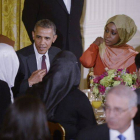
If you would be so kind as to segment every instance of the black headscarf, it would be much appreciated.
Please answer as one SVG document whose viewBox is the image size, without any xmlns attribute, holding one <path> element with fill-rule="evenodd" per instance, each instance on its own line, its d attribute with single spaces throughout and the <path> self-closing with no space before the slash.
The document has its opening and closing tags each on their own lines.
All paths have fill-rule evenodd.
<svg viewBox="0 0 140 140">
<path fill-rule="evenodd" d="M 80 69 L 79 69 L 77 60 L 74 54 L 68 51 L 62 51 L 56 56 L 51 66 L 49 73 L 44 77 L 42 82 L 33 86 L 29 91 L 28 89 L 28 93 L 30 93 L 38 95 L 45 104 L 47 113 L 47 116 L 48 120 L 52 120 L 54 115 L 54 112 L 56 107 L 64 98 L 70 91 L 79 86 L 80 80 Z"/>
</svg>

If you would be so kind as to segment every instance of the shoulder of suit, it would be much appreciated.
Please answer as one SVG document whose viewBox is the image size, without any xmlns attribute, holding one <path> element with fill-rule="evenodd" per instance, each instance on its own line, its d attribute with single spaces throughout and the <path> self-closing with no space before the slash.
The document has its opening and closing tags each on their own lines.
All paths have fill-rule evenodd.
<svg viewBox="0 0 140 140">
<path fill-rule="evenodd" d="M 140 127 L 135 125 L 134 126 L 135 135 L 136 139 L 139 138 L 140 138 Z"/>
<path fill-rule="evenodd" d="M 137 94 L 140 93 L 140 88 L 137 88 L 135 91 Z"/>
<path fill-rule="evenodd" d="M 53 46 L 51 46 L 48 52 L 49 53 L 58 53 L 62 50 L 60 48 Z"/>
<path fill-rule="evenodd" d="M 49 50 L 53 50 L 54 49 L 60 51 L 61 51 L 61 49 L 55 46 L 51 46 Z"/>
<path fill-rule="evenodd" d="M 134 129 L 138 131 L 139 131 L 140 134 L 140 127 L 135 124 L 134 125 Z"/>
<path fill-rule="evenodd" d="M 31 45 L 26 47 L 25 47 L 17 51 L 16 50 L 17 55 L 25 55 L 26 56 L 35 52 L 34 51 L 33 45 Z"/>
</svg>

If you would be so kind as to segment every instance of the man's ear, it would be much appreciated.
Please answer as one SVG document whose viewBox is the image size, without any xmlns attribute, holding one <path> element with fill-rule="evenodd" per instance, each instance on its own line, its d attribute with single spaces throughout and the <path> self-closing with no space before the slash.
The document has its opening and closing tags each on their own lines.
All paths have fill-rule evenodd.
<svg viewBox="0 0 140 140">
<path fill-rule="evenodd" d="M 35 36 L 35 32 L 33 30 L 32 33 L 32 37 L 34 41 Z"/>
<path fill-rule="evenodd" d="M 53 44 L 57 38 L 57 35 L 54 35 L 53 38 Z"/>
</svg>

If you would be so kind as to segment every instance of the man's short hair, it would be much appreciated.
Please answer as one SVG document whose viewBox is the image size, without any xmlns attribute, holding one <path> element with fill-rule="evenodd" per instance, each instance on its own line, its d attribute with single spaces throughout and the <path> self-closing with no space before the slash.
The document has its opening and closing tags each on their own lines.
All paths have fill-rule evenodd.
<svg viewBox="0 0 140 140">
<path fill-rule="evenodd" d="M 130 87 L 123 85 L 120 85 L 113 87 L 108 91 L 107 96 L 110 94 L 115 94 L 115 95 L 120 97 L 121 98 L 126 98 L 128 101 L 128 107 L 130 108 L 136 106 L 137 106 L 137 95 Z"/>
<path fill-rule="evenodd" d="M 138 53 L 135 58 L 135 63 L 138 71 L 140 68 L 140 53 Z"/>
<path fill-rule="evenodd" d="M 56 28 L 55 24 L 51 21 L 47 19 L 44 19 L 40 20 L 35 24 L 34 31 L 36 31 L 36 28 L 39 27 L 46 28 L 50 28 L 54 31 L 54 35 L 56 35 Z"/>
</svg>

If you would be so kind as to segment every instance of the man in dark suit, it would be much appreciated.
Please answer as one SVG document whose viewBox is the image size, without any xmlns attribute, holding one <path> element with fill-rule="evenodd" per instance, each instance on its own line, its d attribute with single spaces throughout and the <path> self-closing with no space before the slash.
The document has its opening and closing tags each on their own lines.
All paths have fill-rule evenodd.
<svg viewBox="0 0 140 140">
<path fill-rule="evenodd" d="M 118 85 L 120 86 L 113 87 L 108 93 L 106 97 L 105 112 L 106 116 L 106 120 L 107 124 L 100 125 L 98 126 L 94 126 L 81 131 L 78 137 L 77 136 L 77 140 L 139 140 L 140 138 L 140 127 L 135 126 L 133 122 L 133 119 L 137 111 L 137 96 L 135 92 L 130 89 L 130 88 L 123 85 Z"/>
<path fill-rule="evenodd" d="M 33 85 L 34 84 L 41 82 L 46 73 L 46 71 L 48 72 L 53 59 L 56 55 L 58 53 L 61 51 L 59 48 L 55 47 L 51 47 L 52 43 L 55 42 L 56 38 L 57 38 L 56 31 L 56 27 L 53 22 L 49 21 L 51 20 L 43 19 L 45 20 L 41 20 L 36 23 L 34 30 L 32 33 L 33 38 L 34 42 L 33 44 L 22 49 L 18 51 L 17 52 L 18 57 L 20 62 L 20 66 L 19 69 L 15 82 L 15 86 L 13 90 L 16 97 L 17 96 L 24 94 L 28 87 Z"/>
<path fill-rule="evenodd" d="M 82 54 L 82 40 L 80 30 L 80 20 L 82 12 L 84 0 L 25 0 L 24 5 L 23 13 L 22 18 L 24 24 L 29 36 L 32 42 L 32 37 L 31 33 L 36 22 L 41 19 L 49 19 L 55 23 L 57 29 L 57 33 L 58 37 L 55 43 L 54 42 L 54 46 L 61 48 L 63 50 L 68 50 L 74 53 L 78 60 L 80 66 L 80 64 L 79 59 Z"/>
</svg>

